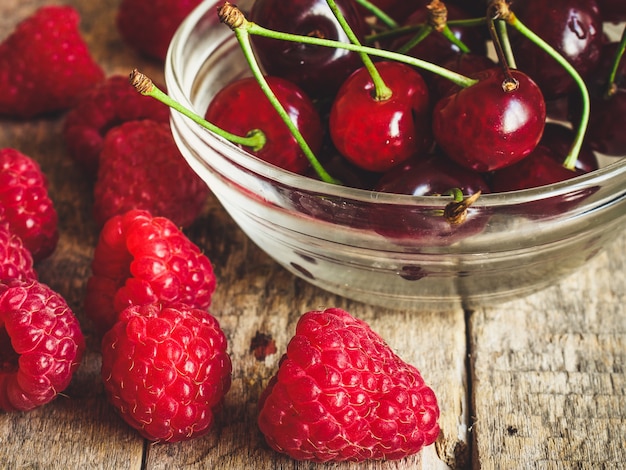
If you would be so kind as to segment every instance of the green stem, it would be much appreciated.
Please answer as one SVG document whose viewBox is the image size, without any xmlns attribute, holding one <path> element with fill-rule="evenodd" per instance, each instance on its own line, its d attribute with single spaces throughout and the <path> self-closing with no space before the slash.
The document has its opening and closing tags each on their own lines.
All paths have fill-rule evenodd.
<svg viewBox="0 0 626 470">
<path fill-rule="evenodd" d="M 392 95 L 392 90 L 386 85 L 379 72 L 376 68 L 371 58 L 365 52 L 360 52 L 359 54 L 364 65 L 371 77 L 375 90 L 375 99 L 379 101 L 384 101 L 390 99 Z M 351 43 L 360 46 L 361 44 L 352 29 L 347 22 L 345 18 L 341 13 L 334 0 L 327 0 L 327 3 L 332 11 L 343 30 Z"/>
<path fill-rule="evenodd" d="M 463 88 L 470 86 L 478 82 L 478 79 L 472 79 L 459 73 L 453 72 L 445 68 L 429 62 L 403 54 L 367 46 L 353 44 L 307 36 L 298 35 L 274 31 L 263 27 L 255 23 L 247 21 L 237 28 L 245 28 L 250 34 L 293 42 L 315 45 L 325 47 L 339 48 L 351 51 L 368 53 L 371 56 L 375 56 L 408 64 L 418 68 L 423 69 L 443 77 Z"/>
<path fill-rule="evenodd" d="M 398 26 L 397 22 L 388 15 L 382 10 L 378 7 L 367 0 L 355 0 L 355 2 L 363 7 L 371 13 L 380 21 L 389 28 L 397 28 Z"/>
<path fill-rule="evenodd" d="M 197 123 L 204 128 L 209 130 L 235 144 L 250 148 L 254 152 L 261 150 L 264 146 L 266 142 L 266 135 L 259 129 L 253 129 L 245 136 L 236 135 L 222 129 L 193 112 L 171 98 L 157 87 L 153 83 L 149 78 L 139 72 L 135 68 L 130 75 L 130 81 L 141 94 L 151 97 L 161 102 Z"/>
<path fill-rule="evenodd" d="M 255 58 L 252 48 L 248 32 L 245 28 L 235 28 L 234 32 L 237 38 L 243 53 L 247 60 L 251 70 L 255 78 L 258 82 L 262 90 L 283 121 L 285 123 L 311 165 L 322 181 L 330 183 L 339 184 L 337 180 L 328 174 L 319 161 L 297 127 L 293 122 L 288 114 L 268 84 Z"/>
<path fill-rule="evenodd" d="M 421 42 L 432 33 L 433 29 L 431 25 L 427 24 L 423 24 L 414 36 L 397 50 L 398 53 L 405 54 Z"/>
<path fill-rule="evenodd" d="M 509 67 L 515 69 L 517 68 L 508 33 L 507 26 L 506 22 L 501 20 L 497 20 L 493 22 L 496 33 L 500 39 L 500 43 L 502 48 L 503 53 Z"/>
<path fill-rule="evenodd" d="M 418 31 L 426 23 L 420 23 L 418 24 L 406 25 L 369 35 L 365 39 L 368 44 L 373 43 L 379 40 L 393 38 Z M 449 27 L 457 26 L 468 27 L 483 26 L 486 22 L 485 18 L 480 18 L 457 20 L 449 20 L 447 23 Z"/>
<path fill-rule="evenodd" d="M 454 45 L 458 47 L 461 52 L 466 53 L 471 52 L 469 48 L 456 36 L 455 36 L 448 23 L 447 23 L 441 31 L 441 34 L 450 42 Z"/>
<path fill-rule="evenodd" d="M 515 28 L 528 39 L 537 45 L 559 63 L 570 75 L 576 83 L 580 91 L 582 100 L 581 117 L 574 141 L 567 156 L 562 166 L 573 171 L 582 146 L 589 120 L 590 106 L 589 92 L 583 79 L 573 66 L 556 50 L 528 28 L 511 12 L 506 19 L 507 23 Z"/>
<path fill-rule="evenodd" d="M 615 82 L 620 63 L 623 55 L 626 48 L 626 25 L 622 32 L 622 36 L 615 55 L 610 73 L 608 78 L 607 87 L 605 93 L 605 98 L 610 98 L 616 91 L 616 87 Z"/>
</svg>

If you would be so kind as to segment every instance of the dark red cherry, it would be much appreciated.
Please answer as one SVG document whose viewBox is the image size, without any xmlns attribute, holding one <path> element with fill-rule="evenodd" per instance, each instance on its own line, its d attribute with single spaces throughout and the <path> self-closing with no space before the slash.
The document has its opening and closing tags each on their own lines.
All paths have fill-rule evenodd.
<svg viewBox="0 0 626 470">
<path fill-rule="evenodd" d="M 566 181 L 581 174 L 580 170 L 568 170 L 559 163 L 559 157 L 553 154 L 553 151 L 540 144 L 529 156 L 514 165 L 495 172 L 491 184 L 493 192 L 503 192 L 534 188 Z M 598 187 L 578 187 L 572 186 L 571 190 L 555 195 L 551 195 L 547 192 L 538 193 L 529 201 L 511 205 L 506 209 L 510 215 L 517 215 L 532 219 L 549 218 L 554 218 L 565 212 L 572 210 L 596 191 Z"/>
<path fill-rule="evenodd" d="M 439 64 L 450 55 L 461 52 L 458 47 L 443 36 L 440 32 L 433 31 L 418 44 L 405 53 L 409 55 L 431 62 Z M 481 28 L 471 27 L 449 26 L 454 35 L 466 45 L 472 53 L 480 55 L 486 54 L 486 44 L 484 31 Z M 429 13 L 428 9 L 424 7 L 419 7 L 402 23 L 406 26 L 423 24 L 428 21 Z M 460 7 L 451 4 L 445 3 L 447 10 L 447 19 L 452 20 L 469 19 L 473 16 Z M 408 41 L 414 34 L 399 37 L 393 44 L 393 49 L 398 49 Z"/>
<path fill-rule="evenodd" d="M 257 152 L 250 151 L 260 158 L 272 164 L 293 172 L 302 173 L 309 167 L 309 163 L 290 131 L 261 89 L 255 77 L 248 77 L 230 83 L 218 92 L 210 103 L 206 113 L 206 119 L 225 130 L 234 134 L 244 136 L 254 129 L 261 129 L 266 135 L 267 141 L 264 147 Z M 323 130 L 319 114 L 308 96 L 293 83 L 278 77 L 267 77 L 268 84 L 315 154 L 321 148 L 323 137 Z"/>
<path fill-rule="evenodd" d="M 543 145 L 538 145 L 532 153 L 524 159 L 513 165 L 494 172 L 491 181 L 491 187 L 494 192 L 503 192 L 526 189 L 552 184 L 570 179 L 581 174 L 578 170 L 573 171 L 565 168 L 560 161 L 560 156 L 556 155 L 551 149 Z"/>
<path fill-rule="evenodd" d="M 624 129 L 624 121 L 626 117 L 626 58 L 622 56 L 614 82 L 615 88 L 612 96 L 606 96 L 608 79 L 617 51 L 618 43 L 614 42 L 605 44 L 602 49 L 602 57 L 599 65 L 588 80 L 588 88 L 591 96 L 590 117 L 586 138 L 592 148 L 605 155 L 623 157 L 626 153 L 626 133 Z M 579 103 L 574 95 L 572 108 L 578 112 Z"/>
<path fill-rule="evenodd" d="M 562 164 L 565 160 L 575 139 L 575 130 L 557 122 L 547 122 L 545 126 L 543 135 L 539 144 L 549 148 L 552 152 L 550 155 L 556 159 L 558 163 Z M 584 173 L 593 171 L 599 168 L 599 164 L 596 156 L 593 150 L 587 141 L 584 141 L 578 156 L 576 163 L 576 169 Z"/>
<path fill-rule="evenodd" d="M 466 195 L 470 195 L 480 191 L 484 193 L 490 192 L 489 187 L 481 174 L 457 164 L 445 156 L 433 154 L 421 157 L 413 158 L 393 168 L 382 176 L 376 185 L 375 190 L 381 192 L 419 196 L 439 195 L 444 194 L 454 188 L 460 189 Z"/>
<path fill-rule="evenodd" d="M 401 21 L 414 11 L 419 6 L 426 6 L 431 0 L 415 0 L 411 1 L 403 0 L 371 0 L 369 1 L 396 21 Z M 359 5 L 358 8 L 361 14 L 368 17 L 369 12 L 363 7 Z"/>
<path fill-rule="evenodd" d="M 489 211 L 470 206 L 467 210 L 465 221 L 459 224 L 450 223 L 443 214 L 440 206 L 425 206 L 423 202 L 419 205 L 399 205 L 393 206 L 377 205 L 370 218 L 372 225 L 377 232 L 397 243 L 422 249 L 432 246 L 445 246 L 482 231 L 489 218 Z M 417 196 L 437 196 L 457 187 L 466 195 L 475 194 L 480 191 L 488 194 L 489 188 L 482 176 L 468 169 L 459 166 L 442 155 L 433 155 L 426 158 L 414 158 L 386 173 L 376 186 L 376 191 Z M 448 200 L 453 200 L 446 196 L 439 196 Z"/>
<path fill-rule="evenodd" d="M 537 145 L 542 135 L 545 123 L 546 109 L 542 94 L 537 85 L 525 74 L 516 70 L 510 71 L 518 83 L 518 88 L 512 91 L 504 91 L 502 84 L 505 79 L 503 69 L 496 67 L 478 74 L 478 82 L 455 93 L 442 98 L 435 106 L 433 114 L 433 132 L 436 141 L 451 159 L 464 166 L 479 172 L 486 172 L 509 166 L 527 156 Z"/>
<path fill-rule="evenodd" d="M 595 0 L 527 0 L 513 4 L 512 8 L 521 22 L 553 47 L 571 63 L 581 76 L 585 77 L 598 63 L 603 39 L 602 28 L 602 19 Z M 515 34 L 512 42 L 517 68 L 528 74 L 540 87 L 546 99 L 551 99 L 567 94 L 576 88 L 575 82 L 564 68 L 536 45 L 521 35 Z"/>
<path fill-rule="evenodd" d="M 623 0 L 597 0 L 598 5 L 603 21 L 610 22 L 616 22 L 626 21 L 626 2 Z"/>
<path fill-rule="evenodd" d="M 362 64 L 359 55 L 342 49 L 316 46 L 257 36 L 252 36 L 252 43 L 258 58 L 268 75 L 280 76 L 294 82 L 313 98 L 328 96 L 333 96 L 344 80 Z M 269 29 L 306 36 L 311 36 L 345 42 L 350 42 L 325 0 L 294 0 L 290 1 L 272 0 L 255 0 L 249 15 L 249 20 Z M 359 39 L 363 40 L 367 29 L 362 17 L 358 11 L 353 0 L 337 0 L 336 4 L 344 17 Z"/>
<path fill-rule="evenodd" d="M 390 98 L 382 100 L 375 98 L 375 86 L 368 71 L 364 66 L 352 74 L 341 87 L 332 105 L 329 121 L 329 127 L 332 140 L 338 151 L 354 164 L 369 171 L 383 172 L 416 154 L 424 153 L 432 143 L 429 99 L 427 87 L 421 75 L 413 68 L 401 63 L 384 61 L 376 63 L 376 68 L 392 94 Z"/>
<path fill-rule="evenodd" d="M 451 55 L 440 64 L 442 67 L 468 77 L 475 77 L 478 73 L 496 66 L 495 62 L 487 56 L 473 53 L 458 53 Z M 429 85 L 432 100 L 435 102 L 442 97 L 459 90 L 459 87 L 449 80 L 439 75 L 429 73 L 424 75 Z"/>
</svg>

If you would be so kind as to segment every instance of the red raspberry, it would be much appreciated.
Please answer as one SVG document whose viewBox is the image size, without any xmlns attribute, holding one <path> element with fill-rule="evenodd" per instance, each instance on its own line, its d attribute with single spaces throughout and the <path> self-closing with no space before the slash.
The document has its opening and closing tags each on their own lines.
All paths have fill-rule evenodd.
<svg viewBox="0 0 626 470">
<path fill-rule="evenodd" d="M 85 348 L 84 338 L 77 320 L 63 298 L 49 287 L 34 280 L 22 280 L 15 279 L 0 282 L 0 409 L 7 411 L 28 410 L 48 403 L 67 387 L 79 365 Z"/>
<path fill-rule="evenodd" d="M 77 10 L 68 6 L 44 6 L 19 24 L 14 31 L 0 46 L 0 90 L 0 113 L 21 118 L 29 118 L 41 114 L 64 110 L 70 107 L 79 94 L 104 78 L 104 72 L 93 59 L 78 29 L 80 19 Z"/>
<path fill-rule="evenodd" d="M 33 265 L 33 261 L 31 253 L 23 244 L 21 239 L 10 231 L 8 224 L 4 223 L 0 223 L 0 280 L 15 279 L 13 278 L 26 280 L 31 279 L 36 280 L 38 277 Z"/>
<path fill-rule="evenodd" d="M 100 226 L 111 217 L 133 209 L 147 210 L 154 215 L 168 218 L 178 225 L 184 227 L 190 225 L 198 216 L 205 204 L 209 191 L 208 187 L 190 167 L 178 149 L 170 130 L 169 125 L 149 120 L 126 122 L 109 131 L 105 137 L 98 174 L 94 190 L 94 216 Z"/>
<path fill-rule="evenodd" d="M 101 232 L 92 263 L 92 275 L 87 281 L 85 304 L 85 311 L 103 333 L 115 323 L 118 314 L 128 306 L 160 302 L 164 304 L 182 302 L 194 308 L 208 309 L 216 283 L 212 266 L 208 258 L 168 219 L 161 217 L 152 217 L 148 211 L 133 210 L 121 215 L 112 217 L 104 226 Z"/>
<path fill-rule="evenodd" d="M 427 386 L 417 369 L 401 360 L 367 324 L 339 308 L 306 312 L 298 322 L 295 335 L 289 343 L 278 370 L 261 397 L 258 424 L 268 443 L 272 448 L 295 459 L 319 462 L 334 461 L 361 461 L 369 459 L 399 459 L 417 452 L 435 441 L 439 433 L 438 419 L 439 410 L 434 392 Z"/>
<path fill-rule="evenodd" d="M 0 152 L 0 207 L 4 210 L 0 211 L 0 221 L 8 223 L 10 230 L 21 238 L 25 246 L 31 253 L 35 262 L 48 256 L 55 250 L 58 240 L 57 213 L 52 201 L 49 196 L 47 180 L 38 163 L 29 157 L 12 148 L 2 148 Z"/>
<path fill-rule="evenodd" d="M 164 307 L 159 304 L 129 307 L 122 312 L 118 321 L 105 335 L 102 342 L 102 377 L 108 398 L 126 422 L 149 440 L 163 442 L 174 442 L 196 438 L 207 433 L 212 425 L 213 415 L 231 385 L 231 362 L 227 352 L 227 340 L 216 319 L 207 312 L 180 304 Z"/>
<path fill-rule="evenodd" d="M 96 176 L 98 166 L 99 156 L 102 150 L 104 137 L 110 129 L 128 121 L 147 119 L 168 123 L 170 114 L 169 107 L 150 97 L 141 94 L 131 85 L 127 76 L 113 75 L 91 89 L 80 97 L 77 103 L 67 114 L 64 125 L 64 135 L 69 154 L 77 162 L 86 170 L 89 175 Z"/>
<path fill-rule="evenodd" d="M 126 43 L 141 53 L 153 58 L 164 60 L 171 40 L 180 24 L 197 5 L 201 3 L 201 0 L 122 0 L 117 13 L 117 27 L 122 37 Z"/>
</svg>

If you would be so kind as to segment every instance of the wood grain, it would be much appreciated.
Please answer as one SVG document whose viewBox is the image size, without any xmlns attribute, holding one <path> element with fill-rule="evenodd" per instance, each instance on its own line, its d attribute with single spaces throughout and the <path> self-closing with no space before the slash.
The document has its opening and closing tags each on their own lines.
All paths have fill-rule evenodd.
<svg viewBox="0 0 626 470">
<path fill-rule="evenodd" d="M 474 311 L 470 319 L 474 408 L 476 419 L 474 434 L 477 454 L 484 469 L 517 468 L 621 468 L 626 458 L 626 324 L 625 263 L 626 237 L 622 236 L 605 252 L 583 269 L 554 287 L 532 296 L 494 308 Z"/>
</svg>

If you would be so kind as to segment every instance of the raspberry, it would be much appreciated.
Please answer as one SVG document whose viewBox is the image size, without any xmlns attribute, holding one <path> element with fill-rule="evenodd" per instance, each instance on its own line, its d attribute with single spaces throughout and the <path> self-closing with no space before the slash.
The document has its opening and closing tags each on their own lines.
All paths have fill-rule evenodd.
<svg viewBox="0 0 626 470">
<path fill-rule="evenodd" d="M 272 448 L 295 459 L 319 462 L 334 461 L 361 461 L 369 459 L 399 459 L 419 451 L 436 440 L 439 433 L 439 410 L 434 392 L 425 383 L 417 369 L 401 360 L 367 324 L 339 308 L 311 311 L 304 314 L 297 324 L 295 336 L 290 340 L 277 372 L 262 395 L 259 406 L 258 424 L 268 443 Z"/>
<path fill-rule="evenodd" d="M 0 222 L 8 223 L 10 230 L 21 238 L 26 248 L 30 251 L 35 262 L 47 257 L 55 250 L 58 240 L 57 213 L 52 201 L 49 196 L 47 180 L 38 163 L 29 157 L 12 148 L 2 148 L 0 152 L 0 207 L 4 210 L 0 211 Z"/>
<path fill-rule="evenodd" d="M 112 217 L 102 228 L 92 263 L 92 275 L 87 282 L 85 302 L 85 311 L 103 334 L 115 323 L 118 313 L 129 306 L 160 302 L 164 304 L 182 302 L 194 308 L 208 309 L 216 283 L 212 266 L 208 258 L 168 219 L 161 217 L 152 217 L 148 211 L 132 210 L 124 214 Z"/>
<path fill-rule="evenodd" d="M 118 10 L 116 21 L 117 27 L 122 37 L 126 43 L 141 53 L 153 58 L 164 60 L 166 55 L 169 44 L 175 32 L 180 24 L 197 5 L 201 3 L 201 0 L 122 0 Z"/>
<path fill-rule="evenodd" d="M 93 59 L 78 29 L 80 17 L 74 8 L 67 6 L 44 6 L 19 24 L 14 31 L 0 46 L 0 90 L 0 113 L 19 118 L 28 118 L 47 113 L 65 110 L 71 106 L 78 95 L 104 78 L 104 72 Z"/>
<path fill-rule="evenodd" d="M 132 306 L 121 312 L 118 322 L 105 335 L 102 342 L 102 366 L 101 373 L 108 399 L 126 422 L 148 440 L 160 442 L 174 442 L 196 438 L 207 433 L 211 428 L 214 413 L 221 403 L 231 384 L 231 362 L 227 352 L 227 340 L 216 319 L 207 312 L 180 304 L 164 307 L 159 304 L 149 304 L 142 306 Z"/>
<path fill-rule="evenodd" d="M 168 123 L 170 114 L 169 107 L 152 98 L 141 94 L 131 85 L 127 76 L 113 75 L 80 96 L 77 103 L 67 114 L 64 125 L 64 136 L 70 156 L 85 169 L 88 174 L 95 177 L 97 173 L 99 157 L 102 150 L 104 137 L 108 130 L 128 121 L 147 119 Z"/>
<path fill-rule="evenodd" d="M 63 298 L 49 287 L 34 280 L 23 280 L 14 279 L 0 282 L 0 409 L 7 411 L 25 411 L 48 403 L 67 387 L 79 365 L 85 348 L 84 338 L 77 320 Z"/>
<path fill-rule="evenodd" d="M 21 239 L 10 231 L 7 223 L 0 223 L 0 280 L 17 279 L 21 279 L 25 280 L 30 279 L 36 280 L 38 277 L 33 265 L 32 255 L 23 244 Z"/>
<path fill-rule="evenodd" d="M 153 215 L 169 218 L 176 224 L 183 227 L 190 225 L 198 216 L 205 204 L 209 191 L 208 187 L 186 162 L 177 147 L 168 125 L 149 120 L 126 122 L 109 131 L 105 137 L 98 174 L 94 189 L 94 214 L 97 224 L 102 225 L 109 218 L 132 209 L 148 210 Z"/>
</svg>

